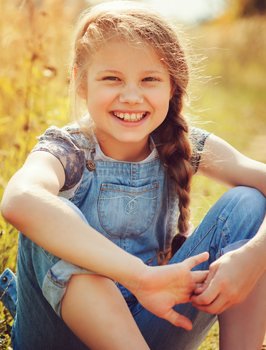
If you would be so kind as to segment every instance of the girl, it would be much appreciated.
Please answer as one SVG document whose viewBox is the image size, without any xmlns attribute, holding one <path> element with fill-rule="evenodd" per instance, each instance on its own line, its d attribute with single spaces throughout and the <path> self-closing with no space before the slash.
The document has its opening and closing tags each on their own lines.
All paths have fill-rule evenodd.
<svg viewBox="0 0 266 350">
<path fill-rule="evenodd" d="M 252 261 L 262 257 L 263 240 L 252 243 L 265 215 L 266 205 L 266 166 L 243 156 L 224 141 L 200 129 L 189 128 L 182 114 L 183 101 L 188 81 L 188 69 L 185 57 L 173 28 L 158 15 L 136 3 L 124 2 L 99 5 L 82 13 L 75 40 L 72 73 L 76 112 L 80 101 L 85 104 L 88 113 L 78 123 L 61 129 L 52 126 L 45 132 L 23 166 L 9 182 L 2 201 L 2 212 L 5 218 L 20 230 L 18 262 L 18 299 L 12 337 L 14 349 L 174 349 L 196 349 L 219 313 L 221 349 L 258 349 L 261 343 L 265 329 L 265 263 L 256 264 Z M 242 185 L 227 192 L 213 207 L 193 234 L 189 236 L 189 203 L 191 177 L 197 171 L 233 186 Z M 229 309 L 228 307 L 239 302 L 237 285 L 245 290 L 249 284 L 245 275 L 239 268 L 239 260 L 247 270 L 250 265 L 254 272 L 254 280 L 248 297 L 242 293 L 242 303 Z M 236 269 L 234 286 L 229 282 L 235 265 Z M 254 327 L 252 332 L 248 332 L 250 323 Z M 248 312 L 249 321 L 244 317 Z"/>
</svg>

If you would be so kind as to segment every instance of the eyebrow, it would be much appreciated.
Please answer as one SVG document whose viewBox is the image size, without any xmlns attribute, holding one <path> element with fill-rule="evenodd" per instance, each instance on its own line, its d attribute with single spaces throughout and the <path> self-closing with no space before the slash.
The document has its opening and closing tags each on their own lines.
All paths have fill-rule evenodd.
<svg viewBox="0 0 266 350">
<path fill-rule="evenodd" d="M 115 70 L 111 69 L 104 69 L 106 70 L 102 70 L 97 73 L 100 74 L 104 74 L 108 73 L 117 74 L 122 74 L 122 72 L 120 71 Z M 159 70 L 149 70 L 145 71 L 141 72 L 141 73 L 146 74 L 164 74 L 164 72 Z"/>
</svg>

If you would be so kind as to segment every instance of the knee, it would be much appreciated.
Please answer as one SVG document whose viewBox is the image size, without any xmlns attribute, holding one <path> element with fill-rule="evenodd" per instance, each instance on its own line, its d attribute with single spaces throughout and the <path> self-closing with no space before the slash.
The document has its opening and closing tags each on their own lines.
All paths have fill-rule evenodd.
<svg viewBox="0 0 266 350">
<path fill-rule="evenodd" d="M 68 283 L 67 289 L 69 290 L 71 288 L 79 290 L 80 288 L 87 287 L 98 286 L 100 287 L 111 282 L 112 281 L 108 278 L 104 276 L 93 273 L 89 274 L 73 274 L 70 279 Z"/>
<path fill-rule="evenodd" d="M 225 195 L 226 200 L 232 203 L 234 210 L 238 211 L 242 218 L 247 217 L 252 217 L 262 221 L 265 216 L 266 210 L 266 199 L 264 195 L 258 190 L 254 188 L 242 186 L 231 188 Z"/>
<path fill-rule="evenodd" d="M 69 281 L 67 286 L 66 291 L 63 297 L 61 307 L 61 315 L 64 321 L 66 316 L 70 311 L 70 313 L 75 312 L 79 309 L 86 305 L 91 305 L 91 307 L 97 306 L 98 302 L 105 300 L 105 301 L 109 300 L 113 295 L 115 289 L 117 289 L 113 281 L 106 277 L 100 275 L 94 274 L 78 274 L 76 275 L 72 275 Z M 74 306 L 75 310 L 72 310 Z"/>
<path fill-rule="evenodd" d="M 90 293 L 93 295 L 100 295 L 102 290 L 108 289 L 112 286 L 110 285 L 114 285 L 114 282 L 108 278 L 107 277 L 95 274 L 74 274 L 76 275 L 72 275 L 68 283 L 65 295 L 63 300 L 64 300 L 66 295 L 71 295 L 80 296 L 84 294 L 89 295 Z"/>
<path fill-rule="evenodd" d="M 266 199 L 264 195 L 258 190 L 254 188 L 242 186 L 237 186 L 228 191 L 230 192 L 229 193 L 239 201 L 239 203 L 244 203 L 246 206 L 248 203 L 250 207 L 255 208 L 260 208 L 264 209 L 265 212 L 266 208 Z"/>
</svg>

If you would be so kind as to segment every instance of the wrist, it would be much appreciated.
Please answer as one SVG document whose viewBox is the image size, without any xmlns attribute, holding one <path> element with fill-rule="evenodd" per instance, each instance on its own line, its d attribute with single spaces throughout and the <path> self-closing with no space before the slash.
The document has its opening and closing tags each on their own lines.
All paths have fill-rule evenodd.
<svg viewBox="0 0 266 350">
<path fill-rule="evenodd" d="M 239 252 L 242 256 L 244 260 L 242 261 L 246 261 L 249 265 L 252 265 L 253 272 L 258 275 L 261 275 L 266 272 L 266 265 L 265 252 L 263 248 L 259 245 L 255 244 L 250 244 L 252 243 L 251 241 L 239 249 Z"/>
<path fill-rule="evenodd" d="M 138 290 L 141 283 L 142 277 L 145 272 L 147 268 L 147 267 L 142 260 L 136 257 L 134 257 L 134 262 L 129 264 L 126 275 L 119 280 L 118 282 L 134 294 Z"/>
</svg>

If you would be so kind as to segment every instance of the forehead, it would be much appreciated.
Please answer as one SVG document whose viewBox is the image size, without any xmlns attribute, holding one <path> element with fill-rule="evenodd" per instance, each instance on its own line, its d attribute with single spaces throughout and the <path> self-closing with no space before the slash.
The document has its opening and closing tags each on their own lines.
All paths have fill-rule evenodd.
<svg viewBox="0 0 266 350">
<path fill-rule="evenodd" d="M 92 65 L 102 66 L 103 65 L 112 65 L 119 66 L 126 63 L 132 65 L 132 68 L 136 66 L 150 66 L 150 68 L 156 69 L 166 70 L 163 57 L 159 53 L 154 50 L 152 46 L 145 42 L 140 40 L 128 41 L 119 38 L 115 38 L 104 42 L 102 44 L 92 55 L 90 60 Z"/>
</svg>

